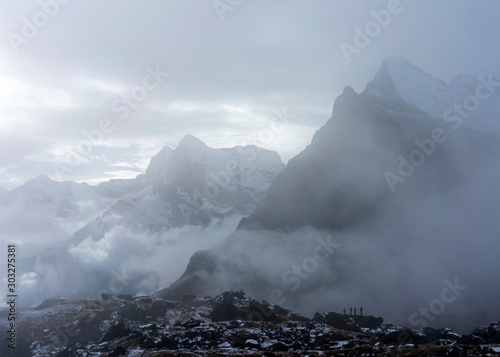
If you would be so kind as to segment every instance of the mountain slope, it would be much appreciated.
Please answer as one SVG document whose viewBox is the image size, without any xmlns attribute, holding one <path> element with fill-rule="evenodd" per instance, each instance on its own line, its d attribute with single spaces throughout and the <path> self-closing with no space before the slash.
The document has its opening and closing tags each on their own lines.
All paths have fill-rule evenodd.
<svg viewBox="0 0 500 357">
<path fill-rule="evenodd" d="M 447 308 L 447 313 L 466 306 L 480 306 L 470 310 L 471 315 L 486 320 L 484 307 L 499 291 L 488 290 L 490 275 L 482 273 L 486 266 L 500 268 L 495 252 L 499 245 L 496 234 L 500 232 L 500 226 L 490 213 L 500 209 L 500 194 L 497 184 L 499 179 L 500 135 L 480 131 L 464 126 L 458 130 L 450 123 L 437 119 L 396 97 L 387 98 L 366 93 L 358 94 L 346 87 L 343 94 L 336 99 L 331 120 L 315 134 L 310 145 L 289 163 L 273 182 L 264 200 L 259 203 L 254 213 L 240 223 L 237 232 L 212 249 L 194 255 L 182 277 L 169 287 L 158 292 L 155 296 L 173 298 L 188 294 L 210 295 L 226 289 L 243 289 L 260 298 L 270 299 L 309 314 L 312 300 L 315 306 L 366 304 L 395 319 L 410 315 L 417 306 L 433 299 L 432 292 L 439 288 L 445 278 L 459 277 L 475 287 L 461 303 Z M 480 196 L 482 204 L 475 214 L 467 210 Z M 428 287 L 416 291 L 408 287 L 409 280 L 415 285 Z"/>
<path fill-rule="evenodd" d="M 412 195 L 417 189 L 420 194 L 437 188 L 444 188 L 459 180 L 459 168 L 453 157 L 457 146 L 468 146 L 467 151 L 475 151 L 479 154 L 488 154 L 488 147 L 475 146 L 475 140 L 480 138 L 479 134 L 469 129 L 458 132 L 453 131 L 450 125 L 443 125 L 425 113 L 397 99 L 386 100 L 365 94 L 357 95 L 349 86 L 336 100 L 330 121 L 316 133 L 307 149 L 290 161 L 287 167 L 273 182 L 266 198 L 251 216 L 242 220 L 239 229 L 259 229 L 286 230 L 309 226 L 321 229 L 342 229 L 369 220 L 385 205 L 404 195 Z M 423 168 L 419 168 L 404 182 L 398 182 L 393 185 L 397 193 L 393 194 L 385 173 L 389 171 L 398 175 L 399 155 L 407 160 L 414 149 L 420 149 L 414 141 L 427 142 L 436 128 L 440 128 L 447 139 L 445 145 L 434 144 L 435 149 L 430 156 L 425 155 Z"/>
</svg>

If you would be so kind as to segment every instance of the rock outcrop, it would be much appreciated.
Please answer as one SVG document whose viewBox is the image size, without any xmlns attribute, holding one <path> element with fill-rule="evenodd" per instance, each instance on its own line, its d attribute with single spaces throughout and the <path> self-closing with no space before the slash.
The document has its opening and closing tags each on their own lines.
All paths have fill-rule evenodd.
<svg viewBox="0 0 500 357">
<path fill-rule="evenodd" d="M 2 356 L 23 356 L 40 357 L 50 355 L 65 357 L 97 355 L 106 356 L 124 356 L 128 355 L 155 356 L 161 355 L 176 356 L 195 355 L 218 356 L 224 355 L 239 356 L 250 354 L 254 356 L 317 356 L 321 354 L 351 356 L 391 355 L 446 356 L 492 356 L 499 353 L 500 322 L 474 331 L 469 335 L 459 335 L 448 329 L 437 329 L 427 328 L 420 332 L 383 323 L 381 317 L 344 315 L 334 312 L 316 313 L 311 320 L 270 302 L 253 300 L 242 291 L 228 291 L 214 298 L 206 297 L 187 296 L 177 301 L 154 300 L 144 296 L 134 302 L 126 301 L 107 296 L 108 300 L 60 300 L 47 302 L 40 308 L 23 311 L 19 327 L 23 334 L 18 343 L 20 355 L 0 349 Z M 133 311 L 125 317 L 123 311 Z M 138 310 L 139 320 L 134 318 Z"/>
</svg>

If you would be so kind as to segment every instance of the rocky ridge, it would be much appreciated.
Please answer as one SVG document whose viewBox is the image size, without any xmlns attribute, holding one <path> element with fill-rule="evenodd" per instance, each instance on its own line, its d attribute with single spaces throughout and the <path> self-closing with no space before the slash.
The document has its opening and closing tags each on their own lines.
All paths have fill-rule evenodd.
<svg viewBox="0 0 500 357">
<path fill-rule="evenodd" d="M 213 298 L 207 297 L 185 296 L 179 301 L 155 300 L 148 296 L 134 297 L 127 295 L 112 296 L 104 293 L 100 300 L 80 300 L 54 299 L 46 300 L 37 308 L 21 311 L 16 355 L 10 350 L 0 350 L 3 356 L 133 356 L 289 356 L 291 352 L 296 356 L 385 356 L 390 355 L 441 356 L 492 356 L 500 353 L 500 322 L 466 335 L 457 334 L 449 329 L 440 330 L 428 328 L 420 332 L 383 323 L 383 318 L 370 316 L 350 316 L 333 312 L 317 313 L 310 319 L 264 300 L 259 302 L 247 296 L 243 291 L 237 292 L 230 291 Z"/>
</svg>

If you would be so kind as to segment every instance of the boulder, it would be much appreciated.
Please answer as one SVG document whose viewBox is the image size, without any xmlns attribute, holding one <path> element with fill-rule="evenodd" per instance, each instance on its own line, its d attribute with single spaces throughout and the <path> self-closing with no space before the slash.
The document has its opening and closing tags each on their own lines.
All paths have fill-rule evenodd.
<svg viewBox="0 0 500 357">
<path fill-rule="evenodd" d="M 373 329 L 378 327 L 383 323 L 383 319 L 382 317 L 364 316 L 355 316 L 354 319 L 357 325 L 361 326 L 360 327 Z"/>
<path fill-rule="evenodd" d="M 115 339 L 127 336 L 131 333 L 131 330 L 127 328 L 123 322 L 119 321 L 110 327 L 102 338 L 100 342 L 100 343 L 105 342 L 109 342 L 115 340 Z"/>
<path fill-rule="evenodd" d="M 120 308 L 116 311 L 121 318 L 126 319 L 133 321 L 146 321 L 148 315 L 148 311 L 145 309 L 140 307 L 135 303 L 127 303 Z"/>
<path fill-rule="evenodd" d="M 155 347 L 155 343 L 153 339 L 147 336 L 143 336 L 142 338 L 138 339 L 137 344 L 138 342 L 139 347 L 143 348 L 144 349 L 150 349 Z"/>
<path fill-rule="evenodd" d="M 324 317 L 321 313 L 317 312 L 316 312 L 314 316 L 311 320 L 313 322 L 319 322 L 324 323 L 325 321 Z"/>
<path fill-rule="evenodd" d="M 152 303 L 149 309 L 149 315 L 154 319 L 161 317 L 165 315 L 167 311 L 167 304 L 166 302 L 161 300 L 157 300 Z"/>
<path fill-rule="evenodd" d="M 381 342 L 387 345 L 397 345 L 414 344 L 421 343 L 421 338 L 410 329 L 403 329 L 403 330 L 391 332 L 390 333 L 379 336 Z"/>
<path fill-rule="evenodd" d="M 109 357 L 118 357 L 126 354 L 127 352 L 127 351 L 124 347 L 120 346 L 119 346 L 115 348 L 112 353 L 109 354 Z"/>
<path fill-rule="evenodd" d="M 477 346 L 484 343 L 484 339 L 483 341 L 481 338 L 471 335 L 463 335 L 457 340 L 457 344 L 464 345 L 468 345 Z"/>
<path fill-rule="evenodd" d="M 243 346 L 243 347 L 248 348 L 260 348 L 260 344 L 257 340 L 253 339 L 249 339 L 247 340 L 246 340 Z"/>
<path fill-rule="evenodd" d="M 160 341 L 156 343 L 156 348 L 163 349 L 173 350 L 177 350 L 179 348 L 178 345 L 177 341 L 167 336 L 162 336 L 161 340 Z"/>
<path fill-rule="evenodd" d="M 285 344 L 281 342 L 276 342 L 270 346 L 270 350 L 273 351 L 277 351 L 281 352 L 288 351 L 289 347 Z"/>
<path fill-rule="evenodd" d="M 242 320 L 246 319 L 246 313 L 232 304 L 225 302 L 224 303 L 216 304 L 214 308 L 210 314 L 210 317 L 213 322 L 225 321 L 238 320 Z"/>
<path fill-rule="evenodd" d="M 100 328 L 101 325 L 104 320 L 109 320 L 114 310 L 103 310 L 101 311 L 96 311 L 91 314 L 84 317 L 79 320 L 76 326 L 72 323 L 68 324 L 65 328 L 65 331 L 67 331 L 67 336 L 69 336 L 69 345 L 74 345 L 78 343 L 85 345 L 91 341 L 98 342 L 102 337 L 102 332 Z"/>
<path fill-rule="evenodd" d="M 249 307 L 248 306 L 247 315 L 245 319 L 249 321 L 259 321 L 272 322 L 276 322 L 281 320 L 275 313 L 270 311 L 270 306 L 266 307 L 261 303 L 255 300 L 252 300 Z"/>
<path fill-rule="evenodd" d="M 347 330 L 355 332 L 361 332 L 360 328 L 355 322 L 354 318 L 349 316 L 345 316 L 341 314 L 333 312 L 329 312 L 325 314 L 324 320 L 325 318 L 325 323 L 335 328 Z"/>
<path fill-rule="evenodd" d="M 201 321 L 193 318 L 181 324 L 182 327 L 188 328 L 192 328 L 197 327 L 201 325 Z"/>
</svg>

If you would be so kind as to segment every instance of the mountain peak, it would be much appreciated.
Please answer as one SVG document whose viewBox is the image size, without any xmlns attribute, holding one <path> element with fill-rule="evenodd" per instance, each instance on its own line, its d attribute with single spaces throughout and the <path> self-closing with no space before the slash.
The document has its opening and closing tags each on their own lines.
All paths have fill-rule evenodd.
<svg viewBox="0 0 500 357">
<path fill-rule="evenodd" d="M 405 58 L 401 56 L 384 58 L 381 66 L 373 79 L 367 84 L 363 93 L 387 99 L 401 99 L 413 105 L 435 117 L 440 117 L 450 101 L 448 91 L 449 87 L 441 80 L 425 72 Z"/>
<path fill-rule="evenodd" d="M 411 66 L 419 69 L 421 68 L 419 68 L 411 63 L 411 62 L 404 57 L 400 55 L 396 56 L 388 57 L 385 57 L 382 62 L 390 66 L 395 66 L 402 65 Z"/>
<path fill-rule="evenodd" d="M 26 180 L 26 184 L 41 183 L 45 183 L 54 182 L 54 181 L 50 179 L 47 175 L 43 174 L 41 174 L 31 179 L 30 178 L 27 182 Z"/>
<path fill-rule="evenodd" d="M 204 142 L 197 138 L 189 134 L 186 134 L 179 144 L 178 147 L 187 147 L 202 148 L 206 148 L 207 146 Z"/>
<path fill-rule="evenodd" d="M 357 95 L 357 94 L 353 88 L 349 86 L 346 86 L 343 91 L 343 95 Z"/>
<path fill-rule="evenodd" d="M 150 178 L 155 177 L 160 174 L 161 171 L 164 167 L 168 161 L 173 150 L 168 146 L 164 146 L 158 153 L 151 158 L 150 162 L 146 171 L 146 177 Z"/>
</svg>

